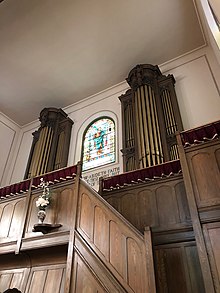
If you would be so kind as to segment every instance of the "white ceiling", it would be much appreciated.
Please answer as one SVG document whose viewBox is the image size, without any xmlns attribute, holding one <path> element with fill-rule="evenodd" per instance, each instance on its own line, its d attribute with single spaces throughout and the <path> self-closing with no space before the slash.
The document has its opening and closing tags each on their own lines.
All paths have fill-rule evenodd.
<svg viewBox="0 0 220 293">
<path fill-rule="evenodd" d="M 22 126 L 38 118 L 40 111 L 45 107 L 64 107 L 111 86 L 125 80 L 130 70 L 137 64 L 143 63 L 160 64 L 203 45 L 204 41 L 192 0 L 61 0 L 4 0 L 0 5 L 0 111 Z"/>
</svg>

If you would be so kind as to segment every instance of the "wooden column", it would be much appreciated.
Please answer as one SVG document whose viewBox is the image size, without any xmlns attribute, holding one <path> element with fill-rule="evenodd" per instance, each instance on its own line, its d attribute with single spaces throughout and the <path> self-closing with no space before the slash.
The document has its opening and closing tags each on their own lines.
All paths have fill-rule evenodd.
<svg viewBox="0 0 220 293">
<path fill-rule="evenodd" d="M 196 203 L 194 191 L 192 182 L 187 162 L 184 148 L 181 140 L 180 133 L 178 133 L 177 138 L 179 154 L 182 170 L 186 190 L 186 194 L 188 202 L 192 223 L 193 228 L 195 236 L 201 268 L 202 273 L 204 282 L 205 289 L 207 293 L 215 293 L 214 286 L 208 256 L 203 233 L 202 228 L 199 217 L 198 210 Z"/>
<path fill-rule="evenodd" d="M 82 163 L 78 161 L 77 168 L 77 172 L 75 180 L 73 184 L 74 184 L 74 192 L 75 198 L 72 211 L 72 216 L 70 220 L 71 223 L 70 228 L 70 233 L 68 246 L 68 250 L 66 268 L 66 277 L 65 281 L 64 290 L 65 293 L 69 293 L 70 292 L 71 284 L 71 279 L 73 266 L 74 256 L 74 250 L 75 236 L 76 224 L 78 207 L 79 191 L 80 179 L 82 171 Z"/>
</svg>

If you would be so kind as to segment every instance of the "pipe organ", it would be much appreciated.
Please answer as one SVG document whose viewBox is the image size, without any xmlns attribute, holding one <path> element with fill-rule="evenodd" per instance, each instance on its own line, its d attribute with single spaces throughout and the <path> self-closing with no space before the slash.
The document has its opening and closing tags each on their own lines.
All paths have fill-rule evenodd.
<svg viewBox="0 0 220 293">
<path fill-rule="evenodd" d="M 144 168 L 162 163 L 166 161 L 178 159 L 177 142 L 176 144 L 175 132 L 183 130 L 181 118 L 174 87 L 175 80 L 172 75 L 165 76 L 160 72 L 159 67 L 148 64 L 138 65 L 130 71 L 127 81 L 131 88 L 124 94 L 119 97 L 122 105 L 123 131 L 123 147 L 122 151 L 124 160 L 124 170 L 128 171 L 140 168 Z"/>
<path fill-rule="evenodd" d="M 29 178 L 35 176 L 43 174 L 50 171 L 65 167 L 67 165 L 69 146 L 71 134 L 71 130 L 73 122 L 62 109 L 50 108 L 45 108 L 41 111 L 39 119 L 41 123 L 39 129 L 33 133 L 33 141 L 29 158 L 25 175 L 25 178 Z"/>
</svg>

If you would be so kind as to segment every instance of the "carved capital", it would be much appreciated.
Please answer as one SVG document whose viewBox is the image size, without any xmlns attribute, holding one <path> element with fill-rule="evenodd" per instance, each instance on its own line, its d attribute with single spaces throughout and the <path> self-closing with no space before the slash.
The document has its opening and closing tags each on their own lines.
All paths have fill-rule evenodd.
<svg viewBox="0 0 220 293">
<path fill-rule="evenodd" d="M 134 91 L 139 87 L 146 84 L 152 86 L 154 83 L 158 78 L 158 77 L 162 75 L 158 66 L 156 64 L 156 66 L 148 64 L 142 64 L 135 66 L 130 72 L 127 79 L 126 80 L 131 87 Z"/>
</svg>

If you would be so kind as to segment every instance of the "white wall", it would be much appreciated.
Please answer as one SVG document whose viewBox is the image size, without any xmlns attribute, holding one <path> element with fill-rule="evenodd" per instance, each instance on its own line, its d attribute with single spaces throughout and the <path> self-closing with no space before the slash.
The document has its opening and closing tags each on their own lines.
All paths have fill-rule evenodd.
<svg viewBox="0 0 220 293">
<path fill-rule="evenodd" d="M 161 71 L 165 74 L 173 74 L 176 80 L 176 91 L 185 130 L 186 129 L 193 128 L 220 119 L 220 98 L 219 94 L 220 84 L 220 68 L 213 52 L 209 47 L 206 47 L 161 65 L 160 66 Z M 113 164 L 98 168 L 92 171 L 88 171 L 83 174 L 93 181 L 97 185 L 96 177 L 102 175 L 116 173 L 122 170 L 122 158 L 120 150 L 122 147 L 121 111 L 120 104 L 118 97 L 129 88 L 125 81 L 117 85 L 102 92 L 87 98 L 82 101 L 64 108 L 64 110 L 74 122 L 69 153 L 68 165 L 76 164 L 80 159 L 81 154 L 82 136 L 85 129 L 92 120 L 98 117 L 105 115 L 114 119 L 117 129 L 117 161 Z M 5 150 L 4 156 L 1 160 L 1 172 L 4 172 L 2 182 L 5 184 L 16 182 L 23 179 L 32 142 L 32 132 L 39 127 L 39 121 L 36 121 L 26 126 L 21 128 L 19 135 L 14 128 L 10 129 L 10 122 L 0 125 L 0 138 L 7 151 Z M 15 131 L 18 137 L 17 140 L 13 139 Z M 13 156 L 13 160 L 6 159 Z M 3 137 L 7 137 L 6 141 Z"/>
<path fill-rule="evenodd" d="M 17 182 L 23 180 L 24 178 L 25 173 L 28 160 L 31 147 L 33 139 L 32 133 L 39 127 L 40 123 L 39 121 L 35 121 L 35 122 L 29 124 L 21 128 L 21 132 L 17 146 L 17 149 L 15 161 L 13 162 L 13 166 L 11 166 L 11 172 L 10 183 Z"/>
<path fill-rule="evenodd" d="M 173 74 L 176 80 L 176 92 L 182 118 L 184 129 L 189 129 L 215 121 L 220 119 L 220 68 L 214 55 L 208 47 L 204 48 L 160 66 L 161 71 L 165 74 Z"/>
<path fill-rule="evenodd" d="M 4 186 L 8 184 L 10 180 L 9 178 L 11 174 L 11 173 L 8 166 L 11 165 L 13 160 L 15 160 L 14 153 L 15 155 L 16 150 L 16 146 L 18 142 L 18 138 L 20 133 L 20 127 L 2 113 L 0 111 L 0 165 L 0 186 Z"/>
<path fill-rule="evenodd" d="M 215 21 L 207 0 L 194 0 L 195 4 L 196 7 L 199 14 L 199 17 L 201 21 L 208 44 L 212 47 L 214 53 L 217 59 L 219 64 L 220 64 L 220 32 L 218 27 Z M 218 9 L 218 13 L 219 12 L 220 2 L 219 0 L 215 0 L 216 13 Z"/>
</svg>

